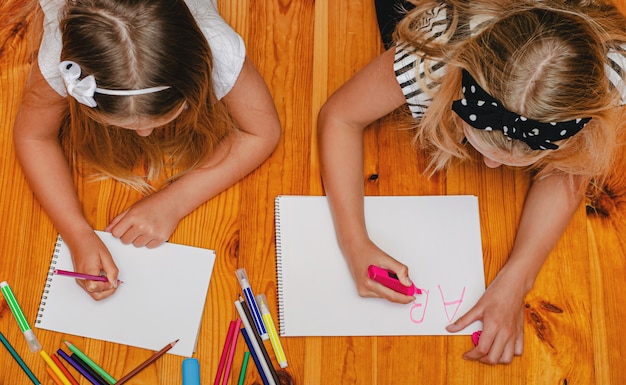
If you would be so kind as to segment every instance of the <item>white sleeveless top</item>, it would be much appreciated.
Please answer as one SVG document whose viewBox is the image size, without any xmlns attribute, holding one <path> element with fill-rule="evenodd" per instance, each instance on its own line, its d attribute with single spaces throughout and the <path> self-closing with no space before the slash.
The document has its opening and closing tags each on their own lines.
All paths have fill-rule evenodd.
<svg viewBox="0 0 626 385">
<path fill-rule="evenodd" d="M 222 19 L 217 10 L 215 0 L 184 0 L 208 42 L 213 55 L 214 67 L 212 75 L 216 94 L 219 100 L 231 91 L 242 69 L 246 54 L 245 45 L 241 37 Z M 39 0 L 44 16 L 44 31 L 38 57 L 38 63 L 42 74 L 52 88 L 63 97 L 67 96 L 66 89 L 58 69 L 61 54 L 62 44 L 61 33 L 59 27 L 60 12 L 64 6 L 67 0 Z"/>
</svg>

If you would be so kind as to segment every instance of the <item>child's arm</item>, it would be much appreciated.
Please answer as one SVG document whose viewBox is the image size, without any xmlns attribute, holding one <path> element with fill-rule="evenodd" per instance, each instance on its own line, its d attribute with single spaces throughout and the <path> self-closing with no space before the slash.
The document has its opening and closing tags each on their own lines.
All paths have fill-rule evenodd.
<svg viewBox="0 0 626 385">
<path fill-rule="evenodd" d="M 275 148 L 280 137 L 280 122 L 270 93 L 262 77 L 250 61 L 246 59 L 241 73 L 232 90 L 223 99 L 239 128 L 220 145 L 217 152 L 206 164 L 195 170 L 186 174 L 162 190 L 144 198 L 116 217 L 106 229 L 124 242 L 140 246 L 156 247 L 169 238 L 180 220 L 206 201 L 228 188 L 254 170 L 266 160 Z"/>
<path fill-rule="evenodd" d="M 68 162 L 61 148 L 58 137 L 60 121 L 65 111 L 67 102 L 50 87 L 42 76 L 38 66 L 34 64 L 28 81 L 26 85 L 23 98 L 14 127 L 14 141 L 17 156 L 29 184 L 37 199 L 72 252 L 75 270 L 84 273 L 98 275 L 104 270 L 112 283 L 116 282 L 118 271 L 108 250 L 95 234 L 84 216 L 76 194 Z M 80 285 L 87 290 L 94 299 L 102 299 L 114 293 L 110 283 L 82 281 Z"/>
<path fill-rule="evenodd" d="M 526 295 L 532 288 L 535 280 L 545 260 L 565 230 L 571 218 L 578 207 L 584 194 L 583 181 L 579 180 L 572 184 L 566 175 L 553 175 L 533 182 L 526 199 L 514 245 L 508 260 L 477 304 L 447 329 L 452 333 L 461 330 L 476 320 L 483 320 L 483 329 L 478 346 L 463 355 L 466 359 L 475 360 L 490 364 L 510 363 L 514 355 L 521 355 L 523 348 L 523 302 Z"/>
<path fill-rule="evenodd" d="M 363 200 L 364 191 L 363 154 L 363 131 L 371 123 L 405 104 L 405 99 L 393 72 L 394 47 L 366 66 L 332 95 L 320 111 L 318 123 L 321 170 L 325 191 L 329 201 L 339 244 L 351 270 L 359 295 L 366 297 L 382 297 L 394 302 L 409 303 L 413 298 L 395 292 L 367 278 L 367 268 L 371 264 L 392 270 L 397 274 L 403 284 L 409 286 L 408 268 L 382 251 L 370 240 L 365 226 Z"/>
</svg>

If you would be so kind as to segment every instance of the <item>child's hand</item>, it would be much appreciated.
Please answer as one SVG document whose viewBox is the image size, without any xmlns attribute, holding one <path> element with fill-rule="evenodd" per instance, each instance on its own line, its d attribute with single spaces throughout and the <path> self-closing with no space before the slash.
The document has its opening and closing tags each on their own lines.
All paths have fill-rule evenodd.
<svg viewBox="0 0 626 385">
<path fill-rule="evenodd" d="M 142 199 L 114 218 L 105 230 L 110 232 L 116 237 L 126 244 L 132 244 L 137 247 L 144 247 L 153 248 L 158 246 L 167 241 L 176 228 L 180 219 L 173 209 L 172 204 L 161 197 L 159 193 L 155 193 Z"/>
<path fill-rule="evenodd" d="M 70 247 L 73 260 L 74 269 L 76 272 L 93 275 L 100 275 L 103 271 L 110 282 L 101 282 L 77 279 L 76 281 L 94 300 L 100 300 L 110 296 L 116 291 L 119 272 L 108 249 L 95 233 L 81 239 L 79 243 L 74 244 Z"/>
<path fill-rule="evenodd" d="M 509 364 L 515 356 L 521 355 L 523 350 L 523 291 L 518 288 L 515 280 L 498 276 L 492 283 L 474 307 L 454 323 L 447 327 L 448 332 L 458 332 L 477 320 L 482 320 L 483 328 L 478 345 L 471 350 L 465 353 L 463 357 L 468 360 L 476 360 L 488 364 Z"/>
<path fill-rule="evenodd" d="M 384 252 L 371 242 L 351 248 L 350 255 L 345 253 L 350 268 L 357 288 L 358 294 L 362 297 L 381 297 L 393 302 L 407 304 L 416 298 L 413 296 L 409 296 L 399 293 L 372 280 L 368 277 L 367 272 L 369 265 L 375 265 L 393 271 L 398 277 L 401 283 L 409 287 L 412 283 L 408 276 L 408 267 L 393 258 Z"/>
</svg>

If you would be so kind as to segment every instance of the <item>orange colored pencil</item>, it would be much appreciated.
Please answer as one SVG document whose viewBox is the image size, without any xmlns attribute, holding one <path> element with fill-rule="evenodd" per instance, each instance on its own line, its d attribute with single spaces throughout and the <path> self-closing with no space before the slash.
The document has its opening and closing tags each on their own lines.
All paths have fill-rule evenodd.
<svg viewBox="0 0 626 385">
<path fill-rule="evenodd" d="M 134 369 L 115 383 L 117 385 L 121 385 L 130 379 L 138 373 L 157 359 L 163 355 L 175 345 L 179 340 L 176 340 L 167 345 L 159 351 L 155 353 L 149 358 Z"/>
<path fill-rule="evenodd" d="M 51 367 L 48 366 L 47 365 L 46 370 L 56 385 L 64 385 L 62 381 L 60 379 L 54 372 Z"/>
</svg>

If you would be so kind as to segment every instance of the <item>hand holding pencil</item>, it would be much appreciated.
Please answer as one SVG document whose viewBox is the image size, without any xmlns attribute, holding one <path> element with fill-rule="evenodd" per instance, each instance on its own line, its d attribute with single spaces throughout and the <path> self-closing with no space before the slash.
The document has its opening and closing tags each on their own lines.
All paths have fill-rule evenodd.
<svg viewBox="0 0 626 385">
<path fill-rule="evenodd" d="M 109 282 L 109 280 L 106 276 L 102 275 L 93 275 L 80 273 L 64 270 L 58 269 L 54 269 L 53 273 L 59 275 L 70 277 L 77 279 L 84 280 L 88 280 L 102 282 Z M 117 284 L 123 283 L 124 282 L 118 279 Z"/>
<path fill-rule="evenodd" d="M 94 276 L 106 275 L 108 282 L 85 279 L 79 279 L 75 282 L 80 286 L 95 300 L 101 300 L 114 294 L 117 288 L 119 271 L 108 248 L 98 236 L 95 232 L 91 232 L 78 239 L 75 238 L 71 239 L 65 238 L 63 239 L 69 248 L 73 262 L 74 271 Z"/>
</svg>

